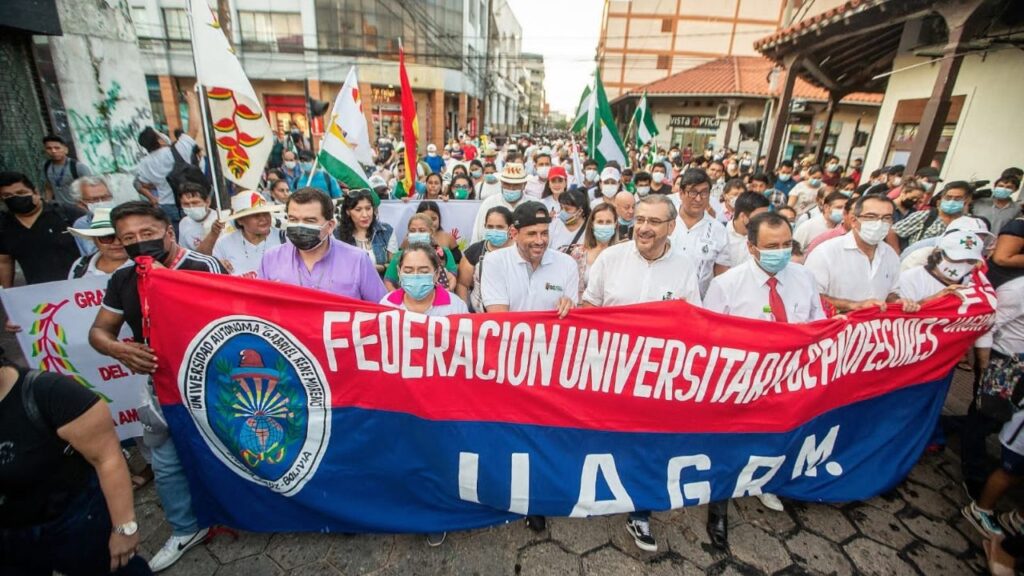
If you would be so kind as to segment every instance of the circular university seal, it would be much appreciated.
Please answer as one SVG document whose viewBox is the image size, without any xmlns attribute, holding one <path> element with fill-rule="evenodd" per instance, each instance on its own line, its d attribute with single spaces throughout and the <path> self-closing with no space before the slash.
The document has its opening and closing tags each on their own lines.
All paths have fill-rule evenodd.
<svg viewBox="0 0 1024 576">
<path fill-rule="evenodd" d="M 282 328 L 256 317 L 237 315 L 217 319 L 199 331 L 188 346 L 178 376 L 178 385 L 185 405 L 210 449 L 226 466 L 240 476 L 288 497 L 297 494 L 314 475 L 326 450 L 330 433 L 331 399 L 325 376 L 317 360 L 299 340 Z"/>
</svg>

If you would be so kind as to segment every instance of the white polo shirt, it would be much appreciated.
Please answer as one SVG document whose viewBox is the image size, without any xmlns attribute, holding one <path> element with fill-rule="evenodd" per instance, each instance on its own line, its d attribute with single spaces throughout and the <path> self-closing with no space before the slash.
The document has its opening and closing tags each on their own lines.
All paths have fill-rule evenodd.
<svg viewBox="0 0 1024 576">
<path fill-rule="evenodd" d="M 486 227 L 486 216 L 488 211 L 492 208 L 498 206 L 503 206 L 513 213 L 517 204 L 532 200 L 532 199 L 524 195 L 520 201 L 515 205 L 510 204 L 504 200 L 503 196 L 499 190 L 499 194 L 487 198 L 482 201 L 478 209 L 474 223 L 470 244 L 483 240 Z"/>
<path fill-rule="evenodd" d="M 752 258 L 714 278 L 704 299 L 705 308 L 724 314 L 768 321 L 774 320 L 769 303 L 769 289 L 767 282 L 770 277 Z M 791 262 L 775 276 L 778 281 L 776 288 L 785 305 L 788 323 L 803 323 L 825 318 L 814 275 L 803 266 Z"/>
<path fill-rule="evenodd" d="M 919 301 L 934 295 L 944 289 L 947 286 L 938 280 L 921 265 L 908 269 L 902 271 L 900 277 L 900 291 L 902 296 L 912 300 Z"/>
<path fill-rule="evenodd" d="M 212 255 L 219 260 L 227 262 L 232 266 L 231 274 L 235 276 L 242 276 L 255 278 L 260 267 L 263 255 L 266 251 L 282 244 L 281 231 L 272 227 L 270 233 L 264 241 L 258 245 L 253 245 L 245 239 L 241 229 L 226 235 L 220 236 L 214 246 Z"/>
<path fill-rule="evenodd" d="M 179 245 L 187 248 L 191 250 L 197 250 L 200 243 L 209 233 L 218 217 L 217 211 L 211 207 L 203 221 L 196 221 L 190 217 L 184 216 L 179 223 Z"/>
<path fill-rule="evenodd" d="M 807 258 L 805 265 L 815 275 L 820 293 L 829 297 L 856 301 L 872 299 L 884 300 L 892 293 L 899 294 L 900 264 L 898 255 L 887 243 L 881 242 L 877 245 L 874 258 L 870 260 L 858 247 L 852 230 L 843 235 L 824 242 L 815 248 Z"/>
<path fill-rule="evenodd" d="M 727 235 L 727 245 L 715 263 L 729 267 L 737 266 L 750 259 L 750 253 L 748 249 L 747 235 L 738 233 L 735 229 L 734 223 L 731 221 L 724 224 Z"/>
<path fill-rule="evenodd" d="M 602 251 L 589 270 L 587 286 L 582 299 L 596 306 L 611 306 L 670 300 L 684 300 L 698 306 L 702 305 L 694 262 L 682 252 L 673 249 L 671 245 L 663 256 L 652 262 L 644 258 L 639 252 L 634 241 L 627 241 L 612 246 Z"/>
<path fill-rule="evenodd" d="M 810 218 L 797 226 L 794 232 L 793 239 L 799 243 L 801 247 L 805 247 L 809 245 L 811 241 L 819 235 L 831 229 L 821 214 L 819 214 Z"/>
<path fill-rule="evenodd" d="M 566 254 L 549 249 L 545 251 L 540 265 L 536 269 L 519 254 L 518 246 L 514 245 L 491 252 L 487 257 L 481 280 L 482 299 L 485 307 L 495 305 L 507 305 L 511 311 L 532 311 L 555 310 L 560 299 L 564 296 L 576 303 L 579 291 L 579 272 L 577 262 Z"/>
<path fill-rule="evenodd" d="M 701 294 L 705 294 L 713 276 L 714 265 L 728 245 L 728 239 L 725 227 L 714 218 L 705 212 L 702 219 L 695 224 L 692 228 L 688 228 L 680 216 L 677 220 L 675 229 L 670 239 L 672 246 L 688 255 L 697 264 L 697 273 Z"/>
</svg>

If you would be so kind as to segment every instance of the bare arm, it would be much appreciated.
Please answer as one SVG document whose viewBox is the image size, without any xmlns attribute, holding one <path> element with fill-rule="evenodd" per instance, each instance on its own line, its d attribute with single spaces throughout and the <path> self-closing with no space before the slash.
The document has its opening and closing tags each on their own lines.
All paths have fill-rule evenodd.
<svg viewBox="0 0 1024 576">
<path fill-rule="evenodd" d="M 992 261 L 1001 266 L 1015 268 L 1024 268 L 1024 253 L 1021 252 L 1024 247 L 1024 238 L 1019 237 L 1008 234 L 999 235 L 992 257 Z"/>
<path fill-rule="evenodd" d="M 0 285 L 4 288 L 11 288 L 13 285 L 15 275 L 14 262 L 12 257 L 7 254 L 0 254 Z"/>
<path fill-rule="evenodd" d="M 120 341 L 117 336 L 124 321 L 123 315 L 101 307 L 89 332 L 89 343 L 99 353 L 117 359 L 136 373 L 152 373 L 156 368 L 156 357 L 152 349 L 141 343 Z"/>
<path fill-rule="evenodd" d="M 824 295 L 822 296 L 835 307 L 839 312 L 848 312 L 870 307 L 878 305 L 883 312 L 886 308 L 886 302 L 872 299 L 860 301 L 836 298 Z"/>
<path fill-rule="evenodd" d="M 456 294 L 463 300 L 468 302 L 470 293 L 473 287 L 474 267 L 469 263 L 465 255 L 458 265 L 458 273 L 456 290 Z"/>
<path fill-rule="evenodd" d="M 498 313 L 511 311 L 509 305 L 499 305 L 491 305 L 486 307 L 486 313 Z"/>
<path fill-rule="evenodd" d="M 189 117 L 188 120 L 187 132 L 202 148 L 201 137 L 201 122 L 200 124 L 201 113 L 199 107 L 198 97 L 194 90 L 190 90 L 185 93 Z"/>
<path fill-rule="evenodd" d="M 113 526 L 135 521 L 132 485 L 126 462 L 121 452 L 119 443 L 106 402 L 97 402 L 81 416 L 57 429 L 57 435 L 67 442 L 95 468 Z M 139 535 L 127 536 L 112 533 L 109 542 L 112 568 L 126 564 L 138 547 Z"/>
<path fill-rule="evenodd" d="M 225 224 L 218 218 L 214 222 L 209 233 L 202 239 L 196 249 L 197 252 L 207 255 L 212 255 L 214 246 L 224 228 Z"/>
</svg>

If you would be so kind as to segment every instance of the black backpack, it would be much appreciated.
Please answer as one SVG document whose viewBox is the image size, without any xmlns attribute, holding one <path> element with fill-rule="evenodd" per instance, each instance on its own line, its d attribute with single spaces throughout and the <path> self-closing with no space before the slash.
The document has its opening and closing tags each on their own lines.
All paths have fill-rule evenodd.
<svg viewBox="0 0 1024 576">
<path fill-rule="evenodd" d="M 71 157 L 68 157 L 67 160 L 68 161 L 73 181 L 79 177 L 79 173 L 77 164 L 77 160 Z M 52 160 L 47 160 L 44 164 L 44 177 L 48 173 L 49 169 L 52 164 Z"/>
<path fill-rule="evenodd" d="M 178 151 L 175 143 L 170 147 L 174 158 L 174 164 L 166 179 L 174 194 L 175 203 L 180 209 L 180 190 L 183 185 L 190 182 L 200 184 L 209 187 L 210 183 L 205 173 L 196 165 L 186 160 Z"/>
</svg>

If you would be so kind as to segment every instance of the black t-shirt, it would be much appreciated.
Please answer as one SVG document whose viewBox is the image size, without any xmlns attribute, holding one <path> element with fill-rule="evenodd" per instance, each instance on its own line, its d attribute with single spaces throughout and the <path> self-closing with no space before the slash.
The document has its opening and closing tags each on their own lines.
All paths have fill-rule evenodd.
<svg viewBox="0 0 1024 576">
<path fill-rule="evenodd" d="M 463 255 L 474 268 L 477 264 L 481 255 L 485 250 L 485 246 L 486 240 L 482 240 L 469 246 L 463 254 Z"/>
<path fill-rule="evenodd" d="M 66 279 L 71 265 L 81 255 L 73 236 L 65 231 L 85 213 L 71 206 L 58 206 L 54 203 L 45 203 L 41 213 L 31 227 L 26 229 L 11 212 L 4 213 L 0 221 L 0 254 L 9 255 L 22 267 L 27 285 Z"/>
<path fill-rule="evenodd" d="M 103 306 L 112 311 L 123 315 L 124 320 L 131 329 L 135 342 L 143 342 L 142 319 L 141 305 L 138 290 L 138 274 L 134 265 L 114 271 L 109 281 L 103 301 Z M 178 261 L 173 269 L 215 273 L 221 274 L 225 272 L 217 259 L 179 247 L 179 250 L 185 250 L 185 254 Z"/>
<path fill-rule="evenodd" d="M 1001 266 L 990 260 L 989 259 L 987 277 L 995 288 L 1011 280 L 1024 275 L 1024 269 L 1020 268 L 1007 267 Z M 1024 218 L 1016 218 L 1005 225 L 1000 232 L 999 236 L 1008 235 L 1024 238 Z"/>
<path fill-rule="evenodd" d="M 21 392 L 26 371 L 19 369 L 19 378 L 7 395 L 0 402 L 0 528 L 15 528 L 39 524 L 56 518 L 68 503 L 88 481 L 91 466 L 79 455 L 63 456 L 63 450 L 67 443 L 57 436 L 56 430 L 79 417 L 100 400 L 96 394 L 67 377 L 50 373 L 41 374 L 33 383 L 33 394 L 43 421 L 52 433 L 44 434 L 26 413 Z"/>
</svg>

